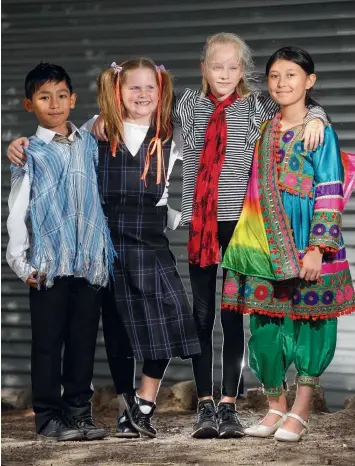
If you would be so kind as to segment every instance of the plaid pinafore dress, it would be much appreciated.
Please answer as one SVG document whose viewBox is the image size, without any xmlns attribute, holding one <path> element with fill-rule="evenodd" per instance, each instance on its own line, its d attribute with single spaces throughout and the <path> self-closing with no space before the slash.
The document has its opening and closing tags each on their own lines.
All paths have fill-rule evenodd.
<svg viewBox="0 0 355 466">
<path fill-rule="evenodd" d="M 100 186 L 104 211 L 107 218 L 112 240 L 118 256 L 114 269 L 114 281 L 107 293 L 114 293 L 117 308 L 105 312 L 118 312 L 129 340 L 134 357 L 139 360 L 152 360 L 176 357 L 187 357 L 200 352 L 200 346 L 186 292 L 176 268 L 175 259 L 169 247 L 169 243 L 165 233 L 167 222 L 167 206 L 156 207 L 165 189 L 164 176 L 160 185 L 156 185 L 156 157 L 152 157 L 150 171 L 147 177 L 147 187 L 141 179 L 148 145 L 155 132 L 150 128 L 137 154 L 133 156 L 124 144 L 117 149 L 116 157 L 112 157 L 107 143 L 99 142 L 99 168 Z M 171 145 L 169 140 L 163 147 L 165 167 L 168 167 Z M 110 299 L 104 299 L 103 306 L 109 305 Z"/>
</svg>

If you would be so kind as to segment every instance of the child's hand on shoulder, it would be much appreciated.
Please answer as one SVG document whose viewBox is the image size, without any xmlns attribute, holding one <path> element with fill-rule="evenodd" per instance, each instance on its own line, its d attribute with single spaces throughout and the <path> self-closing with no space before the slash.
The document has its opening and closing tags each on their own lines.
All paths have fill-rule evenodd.
<svg viewBox="0 0 355 466">
<path fill-rule="evenodd" d="M 38 272 L 34 271 L 29 276 L 26 281 L 26 284 L 34 288 L 37 288 L 38 283 L 37 282 L 37 273 Z M 40 281 L 40 285 L 42 285 L 46 277 L 46 274 L 42 273 L 41 272 Z"/>
<path fill-rule="evenodd" d="M 24 166 L 26 162 L 26 156 L 23 149 L 28 147 L 29 145 L 29 140 L 23 136 L 12 141 L 9 146 L 7 152 L 8 159 L 15 165 L 18 166 Z"/>
<path fill-rule="evenodd" d="M 313 151 L 317 150 L 318 146 L 323 144 L 324 140 L 324 124 L 322 120 L 317 118 L 308 122 L 305 128 L 302 140 L 304 141 L 304 146 L 305 150 L 309 151 Z"/>
<path fill-rule="evenodd" d="M 323 256 L 318 247 L 313 250 L 309 250 L 305 255 L 302 261 L 302 266 L 300 274 L 300 278 L 304 279 L 308 281 L 317 281 L 320 277 L 322 266 L 322 258 Z"/>
<path fill-rule="evenodd" d="M 101 114 L 100 114 L 94 123 L 92 129 L 92 133 L 98 140 L 103 141 L 108 141 L 105 131 L 105 125 L 104 120 Z"/>
</svg>

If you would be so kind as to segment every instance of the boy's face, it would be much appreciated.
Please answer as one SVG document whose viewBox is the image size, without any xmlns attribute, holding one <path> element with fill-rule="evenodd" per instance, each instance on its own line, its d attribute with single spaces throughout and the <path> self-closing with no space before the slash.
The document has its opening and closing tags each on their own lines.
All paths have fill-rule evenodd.
<svg viewBox="0 0 355 466">
<path fill-rule="evenodd" d="M 27 111 L 35 113 L 36 116 L 41 126 L 56 132 L 63 133 L 66 127 L 66 122 L 70 113 L 70 110 L 74 108 L 76 100 L 76 93 L 71 95 L 69 90 L 65 81 L 57 82 L 49 81 L 45 83 L 33 94 L 32 99 L 24 99 L 24 106 Z"/>
</svg>

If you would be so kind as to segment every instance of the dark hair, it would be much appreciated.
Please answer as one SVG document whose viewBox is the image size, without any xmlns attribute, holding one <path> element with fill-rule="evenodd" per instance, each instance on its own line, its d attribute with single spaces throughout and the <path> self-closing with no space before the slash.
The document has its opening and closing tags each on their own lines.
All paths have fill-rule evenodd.
<svg viewBox="0 0 355 466">
<path fill-rule="evenodd" d="M 315 73 L 315 67 L 314 62 L 310 54 L 305 50 L 299 47 L 291 46 L 286 46 L 288 47 L 283 47 L 276 51 L 269 59 L 266 65 L 266 76 L 268 76 L 270 71 L 271 66 L 278 60 L 287 60 L 297 64 L 304 70 L 307 75 Z M 310 89 L 306 94 L 306 106 L 312 105 L 317 107 L 319 104 L 311 98 L 309 94 Z"/>
<path fill-rule="evenodd" d="M 47 82 L 53 82 L 58 83 L 64 80 L 71 94 L 73 93 L 73 89 L 70 77 L 62 67 L 58 65 L 47 63 L 41 63 L 34 68 L 34 69 L 30 71 L 26 77 L 25 84 L 25 95 L 27 99 L 32 99 L 33 94 L 44 84 Z"/>
</svg>

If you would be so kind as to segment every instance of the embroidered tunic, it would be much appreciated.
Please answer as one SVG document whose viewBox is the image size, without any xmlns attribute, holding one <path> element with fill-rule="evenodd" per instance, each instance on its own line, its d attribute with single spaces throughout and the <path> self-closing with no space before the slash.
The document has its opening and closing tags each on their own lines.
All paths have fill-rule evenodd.
<svg viewBox="0 0 355 466">
<path fill-rule="evenodd" d="M 223 307 L 249 313 L 258 313 L 273 316 L 283 316 L 288 315 L 292 318 L 329 318 L 355 311 L 354 291 L 341 230 L 341 216 L 344 206 L 343 189 L 344 171 L 336 135 L 331 126 L 326 128 L 324 144 L 314 152 L 306 152 L 301 141 L 302 127 L 296 127 L 281 134 L 279 153 L 280 161 L 276 164 L 270 151 L 272 122 L 268 122 L 265 126 L 257 151 L 252 178 L 243 212 L 224 257 L 223 266 L 229 269 L 223 295 Z M 300 268 L 299 259 L 304 258 L 306 247 L 313 245 L 326 248 L 320 278 L 317 282 L 308 282 L 298 279 Z"/>
</svg>

